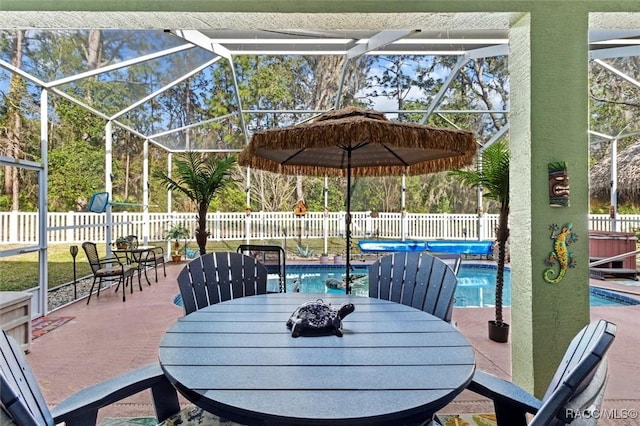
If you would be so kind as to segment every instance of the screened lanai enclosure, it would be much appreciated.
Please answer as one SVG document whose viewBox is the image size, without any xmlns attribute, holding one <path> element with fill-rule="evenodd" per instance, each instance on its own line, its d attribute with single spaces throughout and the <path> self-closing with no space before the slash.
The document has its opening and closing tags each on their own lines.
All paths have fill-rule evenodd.
<svg viewBox="0 0 640 426">
<path fill-rule="evenodd" d="M 2 209 L 17 210 L 29 202 L 32 209 L 39 212 L 39 245 L 0 249 L 0 258 L 36 251 L 40 252 L 40 284 L 36 312 L 46 313 L 47 265 L 47 213 L 57 201 L 49 194 L 77 189 L 75 208 L 83 209 L 92 193 L 106 191 L 113 203 L 131 201 L 127 193 L 133 187 L 141 195 L 135 199 L 141 211 L 173 211 L 172 196 L 150 178 L 150 169 L 170 170 L 174 154 L 189 150 L 231 155 L 242 151 L 255 131 L 302 123 L 327 110 L 355 105 L 383 112 L 389 119 L 470 130 L 476 135 L 480 156 L 484 147 L 509 135 L 509 30 L 518 13 L 422 14 L 414 19 L 379 21 L 354 30 L 352 23 L 339 30 L 340 22 L 296 29 L 289 26 L 248 29 L 240 21 L 219 25 L 202 25 L 202 30 L 171 28 L 171 19 L 117 26 L 117 19 L 91 29 L 63 15 L 39 27 L 37 14 L 15 16 L 16 21 L 0 31 L 0 84 L 3 127 L 0 162 L 5 185 L 0 200 Z M 594 111 L 601 113 L 608 98 L 638 91 L 636 60 L 640 30 L 613 30 L 600 27 L 589 30 L 592 75 L 616 82 L 594 86 Z M 594 128 L 592 138 L 601 158 L 607 155 L 607 142 L 638 131 L 637 121 L 625 117 L 625 109 L 615 104 L 616 121 L 593 119 L 604 128 Z M 244 189 L 240 210 L 247 206 L 265 207 L 256 203 L 261 183 L 251 169 L 242 169 L 239 180 Z M 398 177 L 402 190 L 397 212 L 406 209 L 407 186 L 404 177 Z M 73 177 L 69 164 L 90 158 L 86 170 Z M 110 207 L 99 226 L 105 226 L 109 245 Z M 328 184 L 325 178 L 323 204 L 328 208 Z M 21 188 L 36 188 L 37 192 L 26 197 Z"/>
</svg>

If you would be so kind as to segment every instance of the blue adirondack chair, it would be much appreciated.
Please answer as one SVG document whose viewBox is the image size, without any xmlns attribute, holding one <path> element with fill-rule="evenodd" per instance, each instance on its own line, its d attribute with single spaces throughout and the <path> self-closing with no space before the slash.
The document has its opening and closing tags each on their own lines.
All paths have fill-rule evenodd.
<svg viewBox="0 0 640 426">
<path fill-rule="evenodd" d="M 423 252 L 396 252 L 382 257 L 374 262 L 369 269 L 369 297 L 383 299 L 397 302 L 428 312 L 450 323 L 453 309 L 454 295 L 457 284 L 457 278 L 455 273 L 443 260 Z"/>
<path fill-rule="evenodd" d="M 499 426 L 514 426 L 527 425 L 526 413 L 535 414 L 528 426 L 552 426 L 569 424 L 573 426 L 595 425 L 598 417 L 593 415 L 599 408 L 604 397 L 607 364 L 604 356 L 614 340 L 616 332 L 616 325 L 605 320 L 597 320 L 583 328 L 571 342 L 542 400 L 536 398 L 517 385 L 481 371 L 476 371 L 468 389 L 494 400 L 497 421 Z"/>
<path fill-rule="evenodd" d="M 127 397 L 148 389 L 152 391 L 157 420 L 163 421 L 180 411 L 176 390 L 165 377 L 158 363 L 149 365 L 115 378 L 84 389 L 72 395 L 53 408 L 49 409 L 25 356 L 23 351 L 14 339 L 3 330 L 0 336 L 0 404 L 14 422 L 20 426 L 52 426 L 58 423 L 65 422 L 67 426 L 79 425 L 84 426 L 96 424 L 99 409 Z M 0 419 L 4 413 L 0 413 Z"/>
<path fill-rule="evenodd" d="M 207 306 L 224 301 L 246 296 L 261 294 L 267 294 L 267 270 L 264 265 L 251 256 L 233 252 L 217 252 L 206 254 L 195 259 L 187 264 L 179 274 L 177 279 L 184 306 L 185 315 Z"/>
</svg>

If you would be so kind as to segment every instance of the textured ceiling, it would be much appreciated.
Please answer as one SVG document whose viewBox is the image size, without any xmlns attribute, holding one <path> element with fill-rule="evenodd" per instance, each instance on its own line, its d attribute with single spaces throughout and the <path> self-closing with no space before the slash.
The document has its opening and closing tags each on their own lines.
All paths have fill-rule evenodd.
<svg viewBox="0 0 640 426">
<path fill-rule="evenodd" d="M 271 52 L 290 52 L 315 50 L 335 53 L 338 46 L 333 42 L 330 47 L 323 45 L 321 38 L 352 40 L 346 42 L 339 51 L 344 53 L 357 40 L 366 39 L 383 30 L 402 29 L 415 31 L 409 37 L 412 43 L 385 49 L 395 51 L 420 49 L 429 51 L 450 50 L 466 51 L 488 46 L 495 43 L 459 43 L 460 39 L 506 39 L 511 25 L 523 16 L 524 12 L 396 13 L 288 13 L 157 11 L 151 12 L 129 11 L 1 11 L 0 29 L 141 29 L 200 30 L 214 43 L 219 43 L 237 55 L 262 49 Z M 598 40 L 605 38 L 639 37 L 640 13 L 599 13 L 589 14 L 589 21 L 592 37 Z M 253 46 L 248 40 L 264 40 L 270 38 L 279 38 L 278 46 L 262 43 Z M 438 43 L 417 43 L 421 39 L 436 39 Z M 243 41 L 234 43 L 218 42 L 237 38 Z M 0 9 L 10 2 L 0 0 Z M 284 38 L 290 39 L 291 43 L 283 43 Z M 445 40 L 453 40 L 447 46 Z M 316 41 L 310 49 L 312 39 Z M 175 7 L 183 8 L 181 3 Z"/>
<path fill-rule="evenodd" d="M 102 28 L 139 29 L 165 28 L 180 29 L 223 29 L 227 28 L 242 29 L 298 29 L 309 28 L 325 30 L 334 29 L 355 29 L 376 30 L 394 28 L 438 29 L 443 30 L 454 28 L 467 29 L 506 29 L 523 14 L 511 13 L 328 13 L 232 13 L 180 12 L 75 12 L 71 11 L 49 12 L 2 12 L 3 19 L 0 26 L 6 29 L 29 28 Z"/>
</svg>

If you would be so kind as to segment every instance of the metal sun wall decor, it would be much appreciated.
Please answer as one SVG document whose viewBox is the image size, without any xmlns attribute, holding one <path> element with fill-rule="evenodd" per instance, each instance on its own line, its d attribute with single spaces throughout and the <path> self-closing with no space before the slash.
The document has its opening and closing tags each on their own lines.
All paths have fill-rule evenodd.
<svg viewBox="0 0 640 426">
<path fill-rule="evenodd" d="M 569 199 L 570 191 L 568 175 L 566 162 L 554 162 L 548 164 L 549 188 L 549 202 L 551 207 L 569 207 Z"/>
<path fill-rule="evenodd" d="M 545 265 L 549 267 L 543 272 L 544 280 L 549 283 L 559 283 L 564 277 L 568 268 L 573 268 L 577 265 L 573 257 L 573 253 L 569 251 L 568 246 L 577 241 L 578 237 L 572 230 L 572 223 L 567 223 L 560 227 L 556 224 L 553 224 L 548 228 L 552 231 L 550 237 L 553 241 L 553 249 L 545 260 Z"/>
</svg>

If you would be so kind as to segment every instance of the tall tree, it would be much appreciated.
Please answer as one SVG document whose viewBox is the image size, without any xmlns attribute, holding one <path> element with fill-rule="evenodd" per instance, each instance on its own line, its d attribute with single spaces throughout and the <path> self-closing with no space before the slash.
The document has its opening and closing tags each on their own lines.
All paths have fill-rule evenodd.
<svg viewBox="0 0 640 426">
<path fill-rule="evenodd" d="M 343 72 L 345 57 L 337 56 L 310 56 L 271 58 L 260 57 L 242 58 L 237 64 L 244 109 L 291 109 L 326 110 L 340 104 L 353 102 L 359 89 L 363 84 L 370 59 L 350 63 L 345 76 L 341 100 L 337 99 L 338 87 Z M 279 199 L 278 203 L 291 210 L 298 199 L 306 200 L 308 177 L 299 176 L 294 179 L 279 175 L 264 177 L 268 172 L 254 170 L 251 175 L 251 187 L 260 186 L 260 182 L 271 181 L 274 185 L 270 187 L 278 189 L 279 194 L 269 194 L 269 187 L 262 186 L 263 190 L 252 192 L 253 198 L 261 211 L 274 204 L 269 200 Z M 295 124 L 310 117 L 309 115 L 285 114 L 268 114 L 250 117 L 250 126 L 257 129 L 262 129 Z M 284 193 L 290 194 L 284 200 L 279 197 Z"/>
<path fill-rule="evenodd" d="M 508 76 L 506 68 L 506 57 L 482 58 L 467 62 L 458 70 L 449 86 L 444 88 L 447 79 L 456 68 L 458 57 L 420 56 L 394 57 L 379 57 L 364 92 L 380 107 L 386 109 L 424 110 L 430 107 L 435 97 L 442 89 L 446 89 L 437 109 L 475 109 L 490 111 L 484 114 L 448 114 L 440 112 L 429 116 L 427 124 L 443 127 L 456 127 L 474 131 L 480 141 L 486 140 L 506 123 L 506 114 L 493 111 L 507 108 L 508 102 Z M 446 173 L 419 176 L 419 195 L 407 197 L 407 210 L 419 212 L 466 211 L 475 210 L 475 196 Z M 386 181 L 397 188 L 386 201 L 397 210 L 401 204 L 400 178 L 391 178 Z M 370 180 L 362 183 L 361 190 L 368 191 L 377 199 L 385 199 L 383 194 L 374 195 L 383 188 L 378 181 Z M 424 119 L 424 113 L 409 113 L 398 115 L 397 120 L 419 122 Z M 415 182 L 414 178 L 407 178 L 408 183 Z M 374 188 L 366 188 L 373 184 Z"/>
<path fill-rule="evenodd" d="M 640 90 L 636 85 L 632 84 L 621 76 L 612 73 L 608 68 L 604 68 L 597 62 L 590 62 L 590 128 L 596 132 L 614 137 L 623 134 L 633 134 L 639 130 L 636 117 L 640 111 Z M 625 57 L 606 60 L 607 64 L 627 75 L 634 78 L 640 73 L 640 57 Z M 610 149 L 610 141 L 591 136 L 590 151 L 594 162 L 598 162 L 609 155 Z M 638 137 L 626 137 L 618 140 L 618 149 L 622 150 L 637 141 Z"/>
<path fill-rule="evenodd" d="M 420 86 L 420 74 L 416 72 L 423 58 L 420 56 L 406 55 L 408 56 L 392 55 L 390 56 L 379 56 L 376 69 L 379 71 L 372 74 L 368 77 L 367 87 L 369 95 L 373 98 L 384 98 L 390 100 L 394 107 L 398 109 L 404 109 L 404 105 L 405 101 L 411 99 L 412 90 Z"/>
<path fill-rule="evenodd" d="M 24 101 L 26 93 L 24 80 L 18 74 L 12 73 L 10 79 L 7 100 L 7 118 L 6 123 L 3 129 L 2 146 L 2 151 L 8 156 L 17 159 L 22 158 L 21 139 L 23 138 L 22 131 L 23 126 L 22 105 Z M 4 187 L 7 194 L 11 194 L 11 209 L 18 212 L 19 206 L 19 192 L 20 186 L 18 168 L 12 167 L 6 167 Z M 11 64 L 16 68 L 20 68 L 22 64 L 22 59 L 24 39 L 24 31 L 18 29 L 12 41 L 11 52 Z"/>
<path fill-rule="evenodd" d="M 71 142 L 53 148 L 49 155 L 49 172 L 48 191 L 56 196 L 49 197 L 49 208 L 53 211 L 79 211 L 86 210 L 89 195 L 100 190 L 103 186 L 102 180 L 88 179 L 87 176 L 104 175 L 104 149 L 97 149 L 87 141 L 80 140 Z"/>
</svg>

